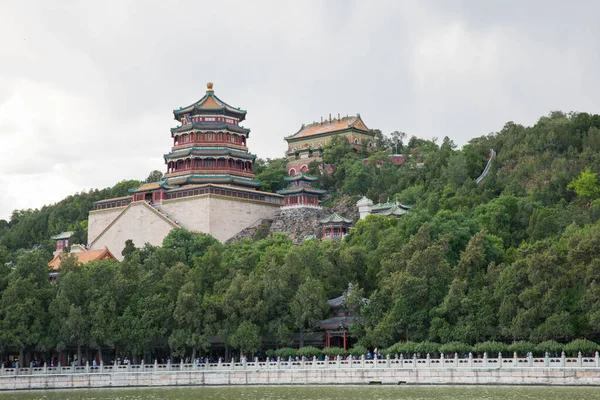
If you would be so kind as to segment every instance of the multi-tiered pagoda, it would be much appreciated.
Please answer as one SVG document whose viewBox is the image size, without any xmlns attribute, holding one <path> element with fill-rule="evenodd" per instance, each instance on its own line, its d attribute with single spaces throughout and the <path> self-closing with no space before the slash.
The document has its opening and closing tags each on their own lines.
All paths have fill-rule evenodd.
<svg viewBox="0 0 600 400">
<path fill-rule="evenodd" d="M 88 240 L 93 249 L 106 246 L 115 254 L 120 254 L 127 239 L 132 239 L 137 247 L 148 243 L 159 246 L 170 230 L 181 227 L 193 231 L 208 233 L 221 241 L 225 241 L 257 221 L 272 218 L 283 202 L 283 196 L 256 190 L 262 183 L 254 178 L 254 163 L 256 156 L 248 152 L 247 143 L 250 130 L 239 125 L 245 119 L 246 111 L 229 105 L 215 95 L 212 83 L 208 83 L 206 93 L 200 100 L 188 106 L 173 111 L 174 117 L 181 125 L 171 129 L 172 147 L 170 152 L 164 155 L 167 168 L 163 181 L 146 183 L 131 191 L 133 196 L 98 201 L 89 218 Z"/>
<path fill-rule="evenodd" d="M 171 130 L 173 145 L 171 152 L 164 156 L 167 167 L 167 172 L 165 176 L 169 185 L 180 185 L 194 183 L 205 183 L 236 184 L 244 187 L 255 188 L 260 187 L 261 183 L 253 179 L 254 175 L 253 168 L 256 156 L 248 152 L 246 145 L 250 130 L 239 125 L 246 117 L 246 111 L 231 106 L 219 99 L 214 93 L 213 84 L 208 82 L 206 95 L 194 104 L 174 111 L 175 119 L 182 124 Z"/>
</svg>

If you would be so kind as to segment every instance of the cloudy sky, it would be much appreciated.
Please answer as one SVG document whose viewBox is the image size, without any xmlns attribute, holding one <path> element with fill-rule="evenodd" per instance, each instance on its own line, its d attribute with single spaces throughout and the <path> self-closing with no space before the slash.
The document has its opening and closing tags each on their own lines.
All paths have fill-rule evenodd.
<svg viewBox="0 0 600 400">
<path fill-rule="evenodd" d="M 388 133 L 396 129 L 424 138 L 448 136 L 461 146 L 471 138 L 499 130 L 507 120 L 529 125 L 552 110 L 600 112 L 600 2 L 528 1 L 314 1 L 41 1 L 37 2 L 0 0 L 0 218 L 7 218 L 13 209 L 40 207 L 78 191 L 110 186 L 123 179 L 144 179 L 152 169 L 164 170 L 162 154 L 168 152 L 171 144 L 169 128 L 176 126 L 171 109 L 190 104 L 204 95 L 207 80 L 215 83 L 215 94 L 232 105 L 249 110 L 244 126 L 251 129 L 249 149 L 260 157 L 281 157 L 286 146 L 283 137 L 297 131 L 302 124 L 318 120 L 322 116 L 360 113 L 368 126 Z"/>
</svg>

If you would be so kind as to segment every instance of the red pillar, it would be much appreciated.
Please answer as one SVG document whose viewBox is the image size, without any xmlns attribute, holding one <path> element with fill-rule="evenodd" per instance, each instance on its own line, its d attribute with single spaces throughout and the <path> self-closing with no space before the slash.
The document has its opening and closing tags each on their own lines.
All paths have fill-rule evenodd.
<svg viewBox="0 0 600 400">
<path fill-rule="evenodd" d="M 346 331 L 344 331 L 343 338 L 344 351 L 345 350 L 347 350 L 347 338 Z"/>
</svg>

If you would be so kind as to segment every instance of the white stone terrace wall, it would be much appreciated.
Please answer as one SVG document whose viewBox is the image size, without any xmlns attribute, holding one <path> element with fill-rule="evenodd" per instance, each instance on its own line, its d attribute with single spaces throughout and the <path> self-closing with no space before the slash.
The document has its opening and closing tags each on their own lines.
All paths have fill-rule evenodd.
<svg viewBox="0 0 600 400">
<path fill-rule="evenodd" d="M 279 361 L 201 364 L 161 364 L 117 366 L 77 367 L 2 368 L 0 372 L 0 390 L 77 388 L 206 385 L 330 384 L 367 384 L 371 383 L 394 384 L 500 384 L 517 385 L 521 384 L 556 385 L 600 385 L 600 357 L 557 358 L 503 358 L 463 359 L 456 358 L 443 359 L 398 359 L 368 360 L 363 357 L 358 360 L 346 360 L 340 359 L 320 361 Z"/>
</svg>

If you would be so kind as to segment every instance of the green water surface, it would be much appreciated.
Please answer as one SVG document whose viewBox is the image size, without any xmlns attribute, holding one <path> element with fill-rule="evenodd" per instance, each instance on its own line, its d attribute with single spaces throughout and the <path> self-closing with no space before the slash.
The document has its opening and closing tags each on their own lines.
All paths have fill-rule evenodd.
<svg viewBox="0 0 600 400">
<path fill-rule="evenodd" d="M 456 399 L 460 400 L 483 399 L 524 400 L 528 399 L 567 400 L 575 399 L 600 400 L 600 388 L 586 387 L 544 387 L 442 386 L 246 386 L 244 387 L 217 387 L 126 389 L 72 390 L 9 392 L 0 393 L 0 400 L 12 399 L 17 400 L 50 399 L 73 400 L 93 399 L 98 400 L 156 400 L 160 399 L 171 400 L 227 400 L 231 399 L 254 400 L 264 399 L 269 400 L 287 399 L 310 400 L 384 400 L 397 399 L 410 400 L 433 399 Z"/>
</svg>

